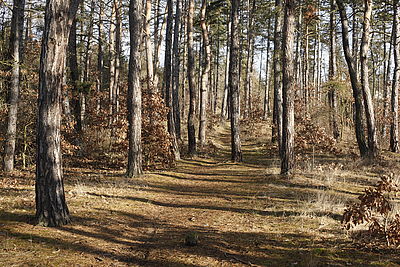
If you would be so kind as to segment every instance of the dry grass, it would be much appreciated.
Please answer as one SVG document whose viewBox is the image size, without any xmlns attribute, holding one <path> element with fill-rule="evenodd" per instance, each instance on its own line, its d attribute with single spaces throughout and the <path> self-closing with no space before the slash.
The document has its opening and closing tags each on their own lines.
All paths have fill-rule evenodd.
<svg viewBox="0 0 400 267">
<path fill-rule="evenodd" d="M 67 168 L 65 172 L 67 199 L 73 220 L 73 224 L 59 228 L 45 228 L 29 224 L 34 212 L 34 172 L 17 172 L 9 176 L 0 176 L 0 266 L 261 266 L 397 266 L 400 261 L 397 251 L 372 251 L 360 249 L 354 245 L 340 225 L 340 218 L 346 203 L 353 201 L 364 188 L 374 183 L 380 173 L 398 170 L 398 160 L 392 155 L 386 155 L 389 166 L 364 164 L 351 158 L 336 158 L 330 155 L 316 155 L 311 163 L 304 161 L 305 168 L 299 167 L 295 175 L 290 179 L 279 177 L 279 160 L 274 157 L 267 130 L 260 124 L 262 136 L 252 136 L 248 130 L 244 142 L 244 164 L 229 163 L 229 135 L 226 124 L 219 124 L 212 137 L 213 149 L 203 157 L 192 160 L 181 160 L 175 170 L 149 173 L 142 177 L 130 180 L 126 179 L 122 170 L 105 169 Z M 198 233 L 199 245 L 191 247 L 184 246 L 184 239 L 190 233 Z"/>
</svg>

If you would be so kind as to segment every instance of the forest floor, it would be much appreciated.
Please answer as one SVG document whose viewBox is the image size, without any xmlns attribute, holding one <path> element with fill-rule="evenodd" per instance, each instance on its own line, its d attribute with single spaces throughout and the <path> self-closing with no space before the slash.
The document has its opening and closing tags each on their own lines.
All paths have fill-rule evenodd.
<svg viewBox="0 0 400 267">
<path fill-rule="evenodd" d="M 338 157 L 326 154 L 317 154 L 307 158 L 300 158 L 296 172 L 290 179 L 279 176 L 279 163 L 274 146 L 270 142 L 269 130 L 258 126 L 242 130 L 244 163 L 236 164 L 230 162 L 229 145 L 230 138 L 228 124 L 221 123 L 213 129 L 209 152 L 194 159 L 183 159 L 173 170 L 149 172 L 140 178 L 132 179 L 124 178 L 124 169 L 78 168 L 65 168 L 65 187 L 68 204 L 73 221 L 70 225 L 58 228 L 45 228 L 31 224 L 34 212 L 34 171 L 15 172 L 11 175 L 0 175 L 0 266 L 222 266 L 400 266 L 400 253 L 395 249 L 363 246 L 352 240 L 349 232 L 343 229 L 340 220 L 347 203 L 353 201 L 363 189 L 376 183 L 380 174 L 399 170 L 400 159 L 385 152 L 385 159 L 367 164 L 350 156 L 342 155 Z M 199 242 L 194 246 L 186 246 L 184 239 L 197 234 Z"/>
</svg>

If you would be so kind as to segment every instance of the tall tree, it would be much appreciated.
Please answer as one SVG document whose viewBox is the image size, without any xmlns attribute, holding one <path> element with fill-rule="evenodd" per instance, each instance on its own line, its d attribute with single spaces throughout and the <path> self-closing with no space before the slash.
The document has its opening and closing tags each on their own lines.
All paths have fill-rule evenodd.
<svg viewBox="0 0 400 267">
<path fill-rule="evenodd" d="M 207 96 L 209 89 L 210 91 L 209 84 L 209 80 L 211 61 L 211 51 L 209 37 L 208 27 L 206 19 L 207 0 L 202 0 L 200 23 L 202 31 L 203 43 L 203 52 L 204 50 L 203 59 L 203 66 L 201 76 L 200 104 L 199 123 L 199 145 L 201 148 L 205 145 L 206 139 L 206 124 L 207 116 L 206 118 L 207 104 Z"/>
<path fill-rule="evenodd" d="M 104 9 L 103 5 L 103 1 L 99 1 L 98 22 L 98 48 L 97 69 L 97 86 L 96 90 L 99 95 L 103 88 L 103 70 L 104 65 L 103 44 L 103 33 L 104 29 L 103 20 L 103 9 Z M 99 96 L 97 100 L 96 111 L 100 113 L 101 105 L 101 99 Z"/>
<path fill-rule="evenodd" d="M 221 108 L 221 118 L 223 119 L 227 119 L 228 117 L 228 113 L 229 99 L 228 94 L 229 96 L 229 73 L 230 57 L 230 53 L 229 49 L 230 45 L 230 34 L 231 24 L 230 19 L 227 19 L 228 23 L 227 24 L 227 37 L 226 42 L 225 71 L 224 87 L 224 91 Z"/>
<path fill-rule="evenodd" d="M 273 76 L 274 84 L 274 91 L 273 114 L 272 137 L 272 141 L 274 142 L 278 141 L 279 147 L 282 142 L 282 71 L 281 58 L 282 36 L 282 23 L 283 17 L 282 0 L 275 0 L 275 17 L 274 40 L 273 65 L 274 78 Z"/>
<path fill-rule="evenodd" d="M 180 82 L 180 56 L 179 47 L 180 43 L 181 9 L 180 5 L 181 1 L 180 0 L 176 0 L 175 17 L 174 29 L 173 48 L 172 47 L 173 52 L 173 56 L 172 75 L 173 76 L 172 83 L 172 89 L 174 116 L 174 120 L 177 139 L 181 139 L 181 125 L 180 102 L 179 96 Z"/>
<path fill-rule="evenodd" d="M 252 76 L 253 72 L 254 40 L 253 27 L 254 13 L 256 5 L 256 0 L 247 0 L 247 12 L 248 16 L 247 23 L 247 52 L 246 65 L 245 80 L 244 84 L 245 86 L 244 90 L 245 92 L 245 96 L 244 103 L 245 101 L 243 116 L 245 118 L 249 118 L 251 111 L 252 99 L 251 101 L 252 93 Z"/>
<path fill-rule="evenodd" d="M 372 0 L 364 0 L 364 8 L 363 31 L 360 52 L 361 74 L 361 83 L 364 102 L 367 127 L 368 139 L 368 156 L 373 158 L 377 156 L 378 150 L 377 131 L 376 133 L 375 117 L 374 108 L 371 95 L 369 83 L 369 77 L 368 56 L 370 45 L 371 18 L 372 14 Z"/>
<path fill-rule="evenodd" d="M 189 4 L 187 20 L 187 50 L 188 54 L 187 61 L 187 71 L 189 90 L 189 109 L 187 125 L 188 131 L 188 147 L 189 155 L 194 156 L 196 153 L 196 146 L 195 123 L 194 125 L 195 117 L 196 95 L 196 90 L 194 72 L 194 65 L 195 57 L 194 52 L 193 29 L 194 4 L 194 0 L 189 0 Z"/>
<path fill-rule="evenodd" d="M 146 58 L 147 78 L 147 82 L 148 90 L 149 92 L 154 90 L 154 74 L 153 53 L 153 45 L 151 39 L 150 21 L 151 21 L 152 0 L 146 0 L 145 13 L 145 37 L 144 35 L 145 40 Z"/>
<path fill-rule="evenodd" d="M 283 121 L 281 154 L 281 174 L 287 175 L 291 173 L 294 163 L 294 109 L 295 82 L 294 75 L 295 77 L 294 68 L 294 54 L 293 52 L 294 48 L 295 18 L 296 0 L 286 0 L 284 16 L 283 35 L 283 57 L 282 61 L 283 65 Z"/>
<path fill-rule="evenodd" d="M 399 139 L 398 134 L 399 136 L 399 117 L 398 119 L 399 114 L 398 107 L 399 109 L 398 100 L 399 95 L 398 92 L 398 88 L 400 85 L 400 17 L 399 19 L 400 13 L 400 5 L 399 0 L 393 0 L 394 10 L 393 28 L 394 42 L 394 59 L 395 67 L 393 77 L 392 87 L 391 102 L 391 120 L 390 143 L 390 148 L 392 152 L 399 153 Z"/>
<path fill-rule="evenodd" d="M 140 46 L 142 38 L 142 0 L 130 0 L 129 11 L 130 46 L 130 54 L 128 80 L 128 95 L 127 99 L 128 115 L 128 142 L 129 140 L 128 156 L 127 177 L 137 176 L 142 174 L 142 154 L 141 135 L 142 115 L 141 111 L 142 103 L 140 77 L 140 67 L 141 61 Z"/>
<path fill-rule="evenodd" d="M 14 0 L 13 5 L 10 36 L 8 57 L 10 62 L 11 70 L 11 74 L 8 83 L 9 96 L 8 97 L 8 111 L 7 130 L 6 139 L 4 147 L 4 170 L 7 172 L 13 171 L 14 167 L 14 163 L 16 139 L 17 123 L 18 106 L 20 87 L 20 69 L 22 61 L 23 47 L 24 12 L 25 8 L 25 0 Z"/>
<path fill-rule="evenodd" d="M 72 91 L 74 96 L 72 102 L 73 100 L 73 105 L 75 120 L 76 120 L 75 127 L 76 132 L 82 133 L 83 129 L 83 123 L 81 113 L 81 106 L 80 90 L 78 86 L 80 79 L 79 69 L 78 65 L 77 40 L 77 21 L 75 18 L 71 26 L 70 33 L 68 41 L 68 63 L 70 74 L 70 80 Z"/>
<path fill-rule="evenodd" d="M 46 226 L 58 226 L 66 224 L 70 221 L 69 213 L 65 198 L 63 180 L 62 159 L 60 142 L 61 142 L 60 128 L 61 116 L 61 89 L 62 89 L 69 33 L 73 21 L 77 11 L 80 0 L 46 0 L 45 22 L 41 50 L 39 81 L 38 116 L 37 132 L 36 185 L 35 183 L 36 199 L 36 222 L 41 225 Z"/>
<path fill-rule="evenodd" d="M 337 71 L 336 47 L 336 27 L 335 8 L 335 4 L 334 0 L 330 0 L 331 12 L 330 12 L 329 35 L 329 40 L 330 38 L 329 47 L 329 78 L 332 82 L 336 79 Z M 328 97 L 331 115 L 330 113 L 331 126 L 334 139 L 338 139 L 340 135 L 338 126 L 337 117 L 337 95 L 336 88 L 331 88 L 328 93 Z"/>
<path fill-rule="evenodd" d="M 354 121 L 355 125 L 355 132 L 360 153 L 362 157 L 367 156 L 368 152 L 368 146 L 365 139 L 364 129 L 363 108 L 363 104 L 362 93 L 359 85 L 357 73 L 357 69 L 355 55 L 351 53 L 349 42 L 349 25 L 347 16 L 343 0 L 336 0 L 340 16 L 342 27 L 342 38 L 343 48 L 349 72 L 351 84 L 353 92 L 354 103 L 355 111 Z"/>
<path fill-rule="evenodd" d="M 110 53 L 110 79 L 109 92 L 111 123 L 114 123 L 117 117 L 117 113 L 119 112 L 119 102 L 120 78 L 120 68 L 121 46 L 121 31 L 122 27 L 121 14 L 121 4 L 120 0 L 112 0 L 112 19 L 110 27 L 110 47 L 109 45 Z"/>
<path fill-rule="evenodd" d="M 242 153 L 240 137 L 239 104 L 239 46 L 239 10 L 240 0 L 231 0 L 231 32 L 230 53 L 229 76 L 229 91 L 230 107 L 231 137 L 231 157 L 232 161 L 237 162 L 242 162 Z"/>
<path fill-rule="evenodd" d="M 180 159 L 180 155 L 179 148 L 176 135 L 175 125 L 173 104 L 172 83 L 171 84 L 172 78 L 172 48 L 173 40 L 172 42 L 173 28 L 173 0 L 167 0 L 167 6 L 168 12 L 167 16 L 166 37 L 165 53 L 164 70 L 164 81 L 165 97 L 167 105 L 169 109 L 167 117 L 168 131 L 171 137 L 172 141 L 172 148 L 174 152 L 175 159 Z"/>
<path fill-rule="evenodd" d="M 270 103 L 269 105 L 270 99 L 270 93 L 269 95 L 270 89 L 270 70 L 269 72 L 270 66 L 270 48 L 271 44 L 270 39 L 271 31 L 269 26 L 268 26 L 267 31 L 267 39 L 266 37 L 267 43 L 266 55 L 265 78 L 264 94 L 263 109 L 264 111 L 263 116 L 264 120 L 266 120 L 270 113 Z M 270 25 L 271 20 L 270 16 L 268 20 L 268 25 Z"/>
</svg>

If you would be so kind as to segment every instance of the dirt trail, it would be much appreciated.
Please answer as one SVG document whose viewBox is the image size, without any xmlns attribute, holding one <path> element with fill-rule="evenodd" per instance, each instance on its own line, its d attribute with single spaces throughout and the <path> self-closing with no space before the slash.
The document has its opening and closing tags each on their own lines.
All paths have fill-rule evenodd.
<svg viewBox="0 0 400 267">
<path fill-rule="evenodd" d="M 344 189 L 342 179 L 335 180 L 329 186 L 325 172 L 318 175 L 299 175 L 289 180 L 281 178 L 278 174 L 278 160 L 265 156 L 269 137 L 255 137 L 251 134 L 243 135 L 244 163 L 234 164 L 229 161 L 229 133 L 227 125 L 221 125 L 212 139 L 214 150 L 213 156 L 180 161 L 174 170 L 147 174 L 139 179 L 126 180 L 122 171 L 83 169 L 66 169 L 66 184 L 67 198 L 73 219 L 73 224 L 57 229 L 37 227 L 27 223 L 34 212 L 33 174 L 22 177 L 20 173 L 12 177 L 16 182 L 8 185 L 3 182 L 11 177 L 2 177 L 0 216 L 0 266 L 174 266 L 381 266 L 387 264 L 394 267 L 399 259 L 389 252 L 368 252 L 353 248 L 340 226 L 339 218 L 343 205 L 342 199 L 354 196 L 354 192 Z M 186 246 L 184 242 L 186 235 L 198 235 L 199 243 L 195 246 Z"/>
</svg>

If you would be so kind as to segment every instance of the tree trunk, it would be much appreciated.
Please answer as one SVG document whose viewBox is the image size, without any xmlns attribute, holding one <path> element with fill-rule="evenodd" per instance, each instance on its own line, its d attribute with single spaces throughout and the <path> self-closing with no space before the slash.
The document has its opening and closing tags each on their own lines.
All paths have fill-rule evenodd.
<svg viewBox="0 0 400 267">
<path fill-rule="evenodd" d="M 152 0 L 146 0 L 145 13 L 145 45 L 146 53 L 147 81 L 147 85 L 149 93 L 154 91 L 154 74 L 153 53 L 153 45 L 150 37 L 151 37 L 150 23 L 151 19 L 152 4 Z"/>
<path fill-rule="evenodd" d="M 330 36 L 329 65 L 329 78 L 332 82 L 336 80 L 337 70 L 336 47 L 336 30 L 335 5 L 334 0 L 330 0 L 331 9 L 330 18 L 330 25 L 329 32 Z M 330 116 L 332 133 L 334 138 L 338 139 L 340 136 L 337 119 L 337 97 L 336 88 L 331 88 L 328 93 L 329 104 L 330 108 Z"/>
<path fill-rule="evenodd" d="M 270 38 L 270 28 L 268 25 L 267 40 L 267 50 L 266 55 L 265 78 L 264 97 L 264 112 L 263 117 L 265 121 L 268 117 L 270 113 L 270 108 L 269 101 L 270 96 L 269 91 L 270 80 L 269 71 L 270 66 L 269 62 L 270 54 L 270 43 L 271 45 Z M 269 22 L 268 24 L 269 26 L 271 22 L 271 18 L 269 18 L 268 21 Z"/>
<path fill-rule="evenodd" d="M 391 63 L 392 63 L 391 57 L 392 59 L 392 48 L 394 41 L 393 42 L 394 35 L 394 31 L 393 26 L 395 25 L 392 25 L 391 29 L 392 31 L 389 44 L 389 49 L 388 56 L 386 56 L 384 61 L 386 66 L 384 69 L 384 86 L 383 113 L 383 117 L 387 119 L 389 112 L 389 95 L 391 84 L 389 81 L 393 80 L 392 79 L 391 72 L 392 67 Z M 387 126 L 385 122 L 383 122 L 381 133 L 383 138 L 385 138 L 387 134 Z M 384 52 L 386 52 L 386 45 L 385 47 Z"/>
<path fill-rule="evenodd" d="M 294 136 L 295 132 L 294 125 L 294 94 L 295 90 L 294 67 L 294 56 L 293 51 L 294 45 L 295 23 L 295 16 L 296 0 L 287 0 L 285 6 L 285 10 L 283 32 L 283 86 L 283 121 L 281 154 L 281 174 L 286 175 L 290 174 L 294 165 Z"/>
<path fill-rule="evenodd" d="M 165 32 L 167 22 L 166 17 L 166 15 L 164 15 L 163 23 L 162 23 L 160 31 L 155 31 L 154 44 L 155 42 L 154 63 L 154 80 L 155 92 L 159 92 L 160 91 L 158 88 L 159 77 L 158 73 L 159 65 L 160 59 L 159 61 L 161 51 L 161 47 L 164 35 L 160 33 Z M 165 9 L 165 12 L 167 15 L 168 11 L 168 5 Z M 158 22 L 156 22 L 156 25 L 158 25 Z"/>
<path fill-rule="evenodd" d="M 167 105 L 169 109 L 168 115 L 168 131 L 171 137 L 172 141 L 172 148 L 174 152 L 175 159 L 179 161 L 180 157 L 179 148 L 176 135 L 174 116 L 172 85 L 171 81 L 172 79 L 172 53 L 173 17 L 173 0 L 167 0 L 167 6 L 168 12 L 167 16 L 166 37 L 165 53 L 164 72 L 164 81 L 165 97 Z"/>
<path fill-rule="evenodd" d="M 13 171 L 14 167 L 15 150 L 17 126 L 18 107 L 20 87 L 20 67 L 23 55 L 23 40 L 24 18 L 25 0 L 14 0 L 12 13 L 10 37 L 9 48 L 9 55 L 8 53 L 11 69 L 11 75 L 7 84 L 9 88 L 8 103 L 8 111 L 7 130 L 6 139 L 4 147 L 4 171 L 8 172 Z"/>
<path fill-rule="evenodd" d="M 36 183 L 35 187 L 36 195 L 36 221 L 39 225 L 48 226 L 60 226 L 68 223 L 70 219 L 68 208 L 65 199 L 63 180 L 60 127 L 61 117 L 61 92 L 67 51 L 69 32 L 80 2 L 79 0 L 48 0 L 46 3 L 45 22 L 41 52 L 39 79 L 38 120 L 37 127 L 37 148 L 36 171 Z"/>
<path fill-rule="evenodd" d="M 128 156 L 127 177 L 137 176 L 142 174 L 142 149 L 141 140 L 142 118 L 141 108 L 142 106 L 141 87 L 140 80 L 141 59 L 140 46 L 142 38 L 142 0 L 130 0 L 129 11 L 130 46 L 130 58 L 129 62 L 128 85 L 127 107 L 128 109 L 128 139 L 129 143 Z"/>
<path fill-rule="evenodd" d="M 195 62 L 193 35 L 193 26 L 194 4 L 194 0 L 189 0 L 189 5 L 187 21 L 187 44 L 188 58 L 187 67 L 188 71 L 187 71 L 189 90 L 189 109 L 187 126 L 188 128 L 188 149 L 190 157 L 196 155 L 196 143 L 195 126 L 194 122 L 195 118 L 196 94 L 196 89 L 194 73 L 194 60 Z"/>
<path fill-rule="evenodd" d="M 228 26 L 227 32 L 226 51 L 225 70 L 224 90 L 224 93 L 221 108 L 221 118 L 223 119 L 227 119 L 228 117 L 228 109 L 229 99 L 228 95 L 229 89 L 229 73 L 230 57 L 230 53 L 229 49 L 230 45 L 230 35 L 231 23 L 229 19 L 228 18 L 229 23 L 228 21 L 227 28 Z"/>
<path fill-rule="evenodd" d="M 252 60 L 253 50 L 254 49 L 253 44 L 253 15 L 255 7 L 255 0 L 252 0 L 252 2 L 250 5 L 250 0 L 247 0 L 247 11 L 248 15 L 247 32 L 247 55 L 246 62 L 245 85 L 245 102 L 243 116 L 245 118 L 249 118 L 251 111 L 251 91 L 252 83 L 251 79 L 253 68 Z"/>
<path fill-rule="evenodd" d="M 103 1 L 99 1 L 99 5 L 98 26 L 98 57 L 97 62 L 98 60 L 97 71 L 97 93 L 98 95 L 96 108 L 96 112 L 99 113 L 101 108 L 101 99 L 100 94 L 103 89 L 103 68 L 104 64 L 103 45 L 103 33 L 104 29 L 103 24 Z"/>
<path fill-rule="evenodd" d="M 272 137 L 272 142 L 278 142 L 280 148 L 282 141 L 282 74 L 281 55 L 281 51 L 282 43 L 281 45 L 282 29 L 282 0 L 276 0 L 275 3 L 275 10 L 276 8 L 275 17 L 274 42 L 273 64 L 274 76 L 274 93 L 273 114 Z"/>
<path fill-rule="evenodd" d="M 176 9 L 174 29 L 173 52 L 173 66 L 172 73 L 173 77 L 172 84 L 173 98 L 174 120 L 177 139 L 181 140 L 181 125 L 180 102 L 179 96 L 180 82 L 180 57 L 179 48 L 181 16 L 180 0 L 176 0 Z"/>
<path fill-rule="evenodd" d="M 216 115 L 217 113 L 217 106 L 219 97 L 218 93 L 219 85 L 219 81 L 220 57 L 220 39 L 218 34 L 217 39 L 217 46 L 215 62 L 214 79 L 214 89 L 213 108 L 213 114 Z M 218 22 L 217 28 L 217 32 L 219 32 L 219 29 L 220 25 Z"/>
<path fill-rule="evenodd" d="M 111 123 L 112 125 L 116 120 L 118 115 L 119 109 L 119 99 L 120 67 L 121 40 L 121 12 L 120 14 L 121 5 L 120 0 L 113 0 L 112 15 L 112 22 L 110 28 L 110 82 L 110 86 L 109 90 Z M 113 132 L 115 131 L 114 126 L 112 126 Z"/>
<path fill-rule="evenodd" d="M 400 13 L 400 5 L 399 0 L 394 0 L 393 5 L 394 3 L 394 19 L 393 24 L 394 46 L 394 60 L 395 66 L 393 78 L 391 100 L 391 116 L 390 147 L 391 151 L 397 153 L 399 152 L 399 128 L 398 124 L 399 124 L 398 114 L 399 104 L 398 105 L 399 99 L 398 88 L 400 84 L 400 23 L 399 19 Z"/>
<path fill-rule="evenodd" d="M 209 87 L 210 62 L 211 56 L 211 50 L 209 40 L 209 35 L 206 20 L 206 16 L 207 0 L 202 0 L 200 24 L 202 30 L 203 44 L 204 48 L 203 61 L 203 65 L 201 79 L 200 103 L 199 124 L 199 145 L 202 149 L 206 141 L 206 124 L 207 116 L 206 118 L 207 104 L 207 94 L 210 88 Z"/>
<path fill-rule="evenodd" d="M 91 56 L 90 50 L 91 48 L 91 41 L 93 37 L 93 22 L 95 7 L 95 2 L 96 1 L 92 0 L 90 6 L 91 6 L 90 11 L 90 15 L 87 27 L 87 37 L 85 49 L 85 53 L 83 78 L 84 82 L 88 82 L 90 80 L 89 77 L 90 70 Z"/>
<path fill-rule="evenodd" d="M 365 112 L 367 125 L 368 139 L 368 156 L 372 158 L 376 157 L 378 153 L 378 149 L 377 136 L 375 122 L 375 116 L 373 103 L 369 86 L 369 76 L 368 59 L 368 55 L 370 44 L 370 23 L 372 12 L 372 0 L 365 0 L 365 8 L 363 24 L 363 32 L 361 46 L 360 50 L 361 68 L 361 83 L 362 89 L 365 108 Z"/>
<path fill-rule="evenodd" d="M 305 110 L 308 114 L 309 106 L 309 92 L 310 88 L 309 81 L 309 34 L 310 36 L 308 22 L 306 22 L 304 40 L 304 54 L 303 65 L 304 69 L 303 76 L 303 80 L 304 84 L 303 89 L 304 89 L 303 94 L 303 98 L 304 102 Z"/>
<path fill-rule="evenodd" d="M 81 113 L 80 92 L 78 85 L 80 78 L 78 66 L 77 47 L 77 40 L 76 35 L 77 27 L 77 23 L 76 18 L 72 24 L 68 41 L 68 63 L 69 67 L 71 84 L 72 88 L 72 95 L 73 93 L 72 101 L 73 105 L 74 115 L 76 121 L 75 125 L 75 129 L 77 133 L 83 133 L 83 125 Z"/>
<path fill-rule="evenodd" d="M 239 37 L 238 33 L 239 21 L 239 0 L 232 0 L 231 3 L 231 36 L 230 53 L 229 76 L 229 85 L 230 111 L 231 133 L 231 157 L 232 161 L 237 162 L 242 162 L 242 153 L 240 137 L 240 127 L 239 100 Z"/>
<path fill-rule="evenodd" d="M 361 89 L 359 87 L 358 78 L 356 70 L 356 62 L 354 56 L 356 55 L 351 55 L 349 41 L 349 29 L 347 16 L 345 8 L 342 0 L 336 0 L 337 5 L 339 10 L 342 27 L 342 40 L 345 57 L 348 67 L 352 88 L 353 92 L 353 96 L 355 103 L 355 116 L 354 120 L 355 126 L 355 131 L 358 145 L 360 153 L 362 157 L 366 156 L 368 152 L 368 147 L 365 138 L 364 130 L 363 113 L 363 102 Z"/>
</svg>

